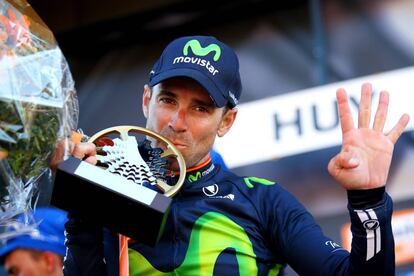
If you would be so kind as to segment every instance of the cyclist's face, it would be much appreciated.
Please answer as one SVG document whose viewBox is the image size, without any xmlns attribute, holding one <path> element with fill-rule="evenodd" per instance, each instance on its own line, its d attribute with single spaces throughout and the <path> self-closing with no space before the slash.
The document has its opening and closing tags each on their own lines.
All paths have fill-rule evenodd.
<svg viewBox="0 0 414 276">
<path fill-rule="evenodd" d="M 162 135 L 172 141 L 182 154 L 186 162 L 187 167 L 195 166 L 206 160 L 213 145 L 216 135 L 223 136 L 230 128 L 236 116 L 237 110 L 232 109 L 225 112 L 223 108 L 216 108 L 208 93 L 202 86 L 195 81 L 187 78 L 171 78 L 153 87 L 152 92 L 147 85 L 144 90 L 143 103 L 143 108 L 144 114 L 147 119 L 147 123 L 146 127 Z"/>
</svg>

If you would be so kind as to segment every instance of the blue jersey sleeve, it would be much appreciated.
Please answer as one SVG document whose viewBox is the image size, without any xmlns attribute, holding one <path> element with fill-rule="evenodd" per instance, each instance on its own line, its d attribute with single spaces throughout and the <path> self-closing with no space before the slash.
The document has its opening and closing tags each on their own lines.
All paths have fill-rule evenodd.
<svg viewBox="0 0 414 276">
<path fill-rule="evenodd" d="M 351 228 L 353 237 L 352 244 L 352 249 L 350 253 L 344 249 L 336 242 L 324 235 L 321 229 L 316 223 L 313 218 L 299 202 L 290 194 L 278 185 L 270 189 L 277 189 L 275 193 L 266 192 L 266 199 L 260 202 L 263 212 L 262 217 L 271 245 L 276 253 L 300 275 L 394 275 L 394 245 L 391 225 L 392 203 L 391 199 L 387 194 L 382 201 L 373 208 L 359 210 L 348 207 L 351 219 Z"/>
</svg>

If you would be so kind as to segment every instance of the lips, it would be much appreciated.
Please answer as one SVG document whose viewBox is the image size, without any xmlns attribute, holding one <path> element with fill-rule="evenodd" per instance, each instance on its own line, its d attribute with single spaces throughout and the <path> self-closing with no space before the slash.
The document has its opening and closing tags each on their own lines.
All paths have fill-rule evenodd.
<svg viewBox="0 0 414 276">
<path fill-rule="evenodd" d="M 189 147 L 188 146 L 189 143 L 187 143 L 185 137 L 181 135 L 177 135 L 168 131 L 162 131 L 160 134 L 169 140 L 177 149 L 182 150 Z M 177 137 L 180 136 L 182 137 Z"/>
<path fill-rule="evenodd" d="M 173 144 L 177 149 L 181 150 L 187 147 L 185 144 L 178 142 L 172 142 Z"/>
</svg>

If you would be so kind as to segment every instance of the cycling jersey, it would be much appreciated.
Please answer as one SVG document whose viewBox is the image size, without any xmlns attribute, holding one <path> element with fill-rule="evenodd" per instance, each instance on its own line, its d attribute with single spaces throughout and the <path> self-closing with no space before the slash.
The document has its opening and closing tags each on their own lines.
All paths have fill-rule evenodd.
<svg viewBox="0 0 414 276">
<path fill-rule="evenodd" d="M 394 246 L 391 225 L 392 202 L 390 197 L 385 193 L 381 201 L 368 208 L 356 210 L 349 205 L 349 210 L 353 237 L 351 254 L 334 241 L 325 236 L 313 218 L 297 200 L 280 185 L 269 180 L 253 177 L 241 177 L 222 169 L 217 165 L 209 162 L 200 169 L 187 173 L 185 183 L 172 202 L 164 231 L 158 243 L 153 247 L 133 242 L 129 244 L 129 267 L 130 275 L 283 275 L 284 269 L 287 263 L 300 275 L 394 275 Z M 68 251 L 65 261 L 64 275 L 98 275 L 107 273 L 108 269 L 114 271 L 114 266 L 110 267 L 104 260 L 102 240 L 102 232 L 93 227 L 86 227 L 73 219 L 66 225 Z"/>
</svg>

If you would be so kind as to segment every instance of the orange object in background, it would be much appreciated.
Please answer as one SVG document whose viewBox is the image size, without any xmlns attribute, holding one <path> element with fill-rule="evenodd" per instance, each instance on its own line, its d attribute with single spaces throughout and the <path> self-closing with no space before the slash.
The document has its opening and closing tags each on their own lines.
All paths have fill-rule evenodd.
<svg viewBox="0 0 414 276">
<path fill-rule="evenodd" d="M 75 144 L 80 143 L 82 140 L 83 135 L 81 133 L 74 131 L 72 131 L 71 136 L 71 141 Z"/>
<path fill-rule="evenodd" d="M 7 155 L 7 151 L 0 149 L 0 160 L 1 160 L 6 158 L 8 154 Z"/>
</svg>

